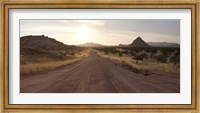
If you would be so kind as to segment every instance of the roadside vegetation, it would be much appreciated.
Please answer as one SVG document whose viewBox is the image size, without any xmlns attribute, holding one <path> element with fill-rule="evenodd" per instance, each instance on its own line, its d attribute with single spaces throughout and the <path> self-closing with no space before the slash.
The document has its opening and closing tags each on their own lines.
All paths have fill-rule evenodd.
<svg viewBox="0 0 200 113">
<path fill-rule="evenodd" d="M 83 50 L 78 53 L 74 53 L 73 55 L 69 55 L 68 53 L 67 58 L 59 60 L 52 59 L 43 57 L 39 58 L 38 57 L 33 60 L 35 58 L 32 58 L 29 60 L 25 58 L 21 57 L 22 58 L 20 68 L 20 74 L 26 74 L 38 72 L 51 70 L 67 65 L 77 62 L 87 57 L 88 57 L 88 50 L 84 49 L 86 50 Z M 22 60 L 25 59 L 27 60 Z"/>
<path fill-rule="evenodd" d="M 120 64 L 124 67 L 132 71 L 137 73 L 141 73 L 146 76 L 147 75 L 154 73 L 152 72 L 160 73 L 164 72 L 175 73 L 180 73 L 180 48 L 159 47 L 143 48 L 123 47 L 103 47 L 99 48 L 95 48 L 96 51 L 99 56 L 109 59 Z"/>
</svg>

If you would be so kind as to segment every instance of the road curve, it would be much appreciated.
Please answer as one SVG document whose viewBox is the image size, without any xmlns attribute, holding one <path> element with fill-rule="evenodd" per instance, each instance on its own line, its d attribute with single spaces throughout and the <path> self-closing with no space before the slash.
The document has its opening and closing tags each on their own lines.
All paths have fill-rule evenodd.
<svg viewBox="0 0 200 113">
<path fill-rule="evenodd" d="M 168 93 L 180 93 L 180 77 L 175 76 L 170 74 L 156 74 L 145 76 L 141 74 L 135 73 L 124 68 L 120 66 L 120 64 L 115 63 L 107 59 L 102 58 L 97 55 L 92 49 L 89 54 L 88 58 L 76 63 L 65 66 L 51 71 L 45 72 L 41 72 L 36 74 L 28 75 L 25 77 L 21 77 L 20 82 L 20 92 L 23 93 L 159 93 L 163 92 Z"/>
</svg>

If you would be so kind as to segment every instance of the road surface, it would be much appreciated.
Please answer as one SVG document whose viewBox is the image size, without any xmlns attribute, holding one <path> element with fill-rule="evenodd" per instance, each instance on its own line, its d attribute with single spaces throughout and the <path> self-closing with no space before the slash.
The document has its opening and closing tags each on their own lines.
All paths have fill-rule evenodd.
<svg viewBox="0 0 200 113">
<path fill-rule="evenodd" d="M 42 72 L 35 74 L 30 75 L 26 75 L 26 77 L 21 77 L 20 82 L 20 92 L 23 93 L 118 93 L 116 92 L 123 93 L 159 93 L 163 92 L 176 93 L 180 92 L 180 81 L 179 75 L 177 76 L 170 74 L 154 74 L 146 76 L 138 73 L 135 73 L 122 67 L 118 64 L 107 59 L 102 58 L 97 55 L 92 49 L 89 54 L 88 58 L 76 63 L 72 64 L 50 71 L 46 72 Z"/>
</svg>

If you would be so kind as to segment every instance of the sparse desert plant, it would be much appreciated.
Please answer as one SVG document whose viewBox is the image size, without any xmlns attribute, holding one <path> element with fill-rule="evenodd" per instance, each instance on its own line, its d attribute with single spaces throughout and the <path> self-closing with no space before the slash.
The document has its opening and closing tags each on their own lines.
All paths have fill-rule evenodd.
<svg viewBox="0 0 200 113">
<path fill-rule="evenodd" d="M 138 54 L 134 54 L 134 56 L 132 58 L 134 61 L 135 59 L 137 64 L 138 62 L 148 58 L 148 54 L 144 51 L 142 52 L 141 52 Z"/>
<path fill-rule="evenodd" d="M 154 54 L 158 51 L 156 49 L 152 49 L 151 52 L 152 53 Z"/>
<path fill-rule="evenodd" d="M 138 62 L 143 60 L 144 59 L 140 56 L 135 56 L 137 57 L 132 57 L 132 59 L 136 60 L 136 63 L 138 63 Z"/>
<path fill-rule="evenodd" d="M 160 55 L 155 57 L 157 61 L 163 63 L 167 63 L 167 57 L 164 55 Z"/>
<path fill-rule="evenodd" d="M 119 52 L 118 56 L 119 55 L 121 58 L 123 56 L 122 52 Z"/>
<path fill-rule="evenodd" d="M 171 62 L 173 62 L 175 64 L 180 64 L 180 56 L 174 56 L 173 58 L 172 56 Z"/>
<path fill-rule="evenodd" d="M 125 50 L 121 53 L 125 54 L 129 54 L 129 51 L 127 50 Z"/>
</svg>

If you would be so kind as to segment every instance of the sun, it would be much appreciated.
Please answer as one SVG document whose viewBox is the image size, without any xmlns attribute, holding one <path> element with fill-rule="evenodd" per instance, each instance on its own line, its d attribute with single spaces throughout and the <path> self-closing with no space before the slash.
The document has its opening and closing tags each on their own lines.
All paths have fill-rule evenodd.
<svg viewBox="0 0 200 113">
<path fill-rule="evenodd" d="M 77 33 L 81 35 L 81 36 L 90 35 L 91 35 L 92 31 L 93 30 L 86 26 L 82 26 L 75 29 L 76 34 Z"/>
<path fill-rule="evenodd" d="M 78 41 L 75 41 L 81 43 L 90 42 L 92 40 L 93 34 L 94 33 L 93 29 L 89 28 L 91 27 L 85 26 L 82 26 L 75 28 L 74 31 L 76 35 L 76 40 Z"/>
</svg>

